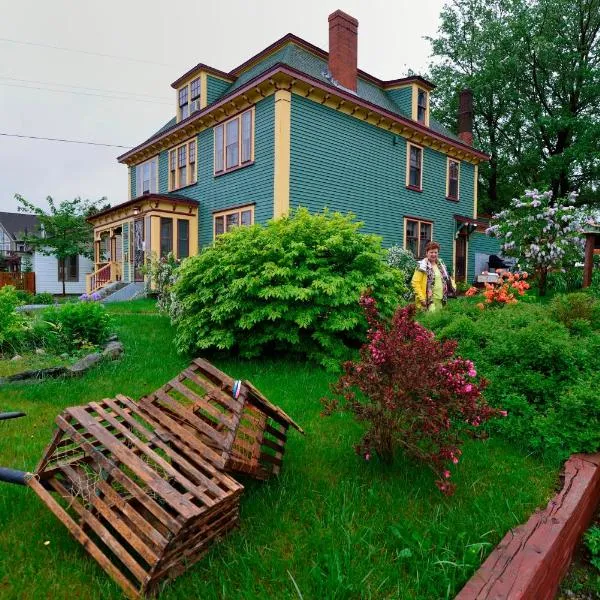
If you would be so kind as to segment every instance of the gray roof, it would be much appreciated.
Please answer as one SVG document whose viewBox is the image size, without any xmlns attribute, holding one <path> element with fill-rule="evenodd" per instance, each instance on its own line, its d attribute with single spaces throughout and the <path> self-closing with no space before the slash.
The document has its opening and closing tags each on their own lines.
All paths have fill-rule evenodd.
<svg viewBox="0 0 600 600">
<path fill-rule="evenodd" d="M 24 213 L 18 213 L 0 212 L 0 223 L 7 232 L 14 240 L 18 241 L 23 233 L 32 234 L 38 232 L 38 219 L 36 215 Z"/>
</svg>

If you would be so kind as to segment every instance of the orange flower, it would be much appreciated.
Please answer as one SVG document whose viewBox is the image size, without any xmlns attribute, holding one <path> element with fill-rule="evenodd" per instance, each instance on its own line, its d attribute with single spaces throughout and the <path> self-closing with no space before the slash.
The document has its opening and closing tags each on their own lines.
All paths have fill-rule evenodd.
<svg viewBox="0 0 600 600">
<path fill-rule="evenodd" d="M 469 297 L 476 295 L 478 290 L 477 289 L 476 287 L 472 286 L 465 292 L 465 295 Z"/>
</svg>

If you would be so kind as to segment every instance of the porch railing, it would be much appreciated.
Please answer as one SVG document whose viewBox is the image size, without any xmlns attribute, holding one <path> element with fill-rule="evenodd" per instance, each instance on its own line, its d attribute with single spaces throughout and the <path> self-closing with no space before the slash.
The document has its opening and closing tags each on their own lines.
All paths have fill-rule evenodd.
<svg viewBox="0 0 600 600">
<path fill-rule="evenodd" d="M 122 276 L 121 271 L 121 264 L 116 262 L 109 262 L 90 274 L 86 275 L 86 292 L 89 294 L 96 292 L 108 284 L 113 282 L 120 281 Z"/>
</svg>

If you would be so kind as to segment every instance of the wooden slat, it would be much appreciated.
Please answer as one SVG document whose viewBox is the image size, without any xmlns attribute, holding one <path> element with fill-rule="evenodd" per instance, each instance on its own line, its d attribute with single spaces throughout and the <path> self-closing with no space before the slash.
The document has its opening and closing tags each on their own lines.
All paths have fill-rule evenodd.
<svg viewBox="0 0 600 600">
<path fill-rule="evenodd" d="M 41 459 L 33 472 L 39 475 L 40 473 L 50 461 L 52 455 L 57 447 L 60 443 L 64 435 L 61 429 L 56 429 L 50 442 L 46 447 L 43 454 Z"/>
<path fill-rule="evenodd" d="M 71 408 L 66 411 L 84 426 L 116 457 L 135 473 L 151 490 L 155 492 L 184 518 L 189 518 L 195 515 L 199 509 L 192 503 L 184 500 L 181 493 L 164 480 L 142 460 L 105 429 L 89 414 L 82 408 Z"/>
<path fill-rule="evenodd" d="M 287 439 L 287 437 L 285 434 L 274 428 L 270 425 L 265 426 L 265 431 L 269 433 L 273 436 L 281 440 L 285 443 Z"/>
<path fill-rule="evenodd" d="M 279 453 L 284 454 L 285 452 L 285 447 L 282 446 L 277 444 L 270 440 L 266 438 L 265 437 L 262 441 L 262 445 L 272 449 Z"/>
<path fill-rule="evenodd" d="M 225 462 L 224 458 L 218 453 L 207 445 L 193 433 L 189 431 L 170 417 L 151 402 L 144 399 L 139 404 L 140 409 L 144 415 L 147 415 L 180 439 L 193 450 L 199 453 L 199 455 L 204 456 L 216 466 L 222 468 Z"/>
<path fill-rule="evenodd" d="M 81 442 L 86 451 L 91 455 L 105 471 L 136 497 L 136 499 L 173 533 L 180 531 L 181 525 L 155 501 L 150 497 L 146 493 L 140 486 L 128 477 L 115 465 L 100 452 L 94 448 L 87 442 L 81 439 L 81 435 L 71 427 L 69 423 L 60 416 L 60 427 L 74 439 Z"/>
<path fill-rule="evenodd" d="M 185 456 L 179 453 L 176 448 L 171 447 L 164 443 L 153 434 L 144 429 L 144 431 L 151 435 L 152 443 L 161 449 L 179 465 L 185 468 L 209 490 L 221 499 L 225 494 L 224 490 L 217 485 L 209 478 L 190 463 Z M 192 486 L 191 493 L 195 495 L 197 486 L 192 482 L 188 480 L 186 487 Z M 208 471 L 215 472 L 213 468 L 200 457 L 195 457 L 201 461 L 204 466 L 205 463 Z M 116 411 L 121 412 L 118 406 L 109 400 L 111 408 Z M 133 426 L 140 424 L 134 419 L 127 416 L 127 420 L 132 422 Z M 212 506 L 214 503 L 211 499 L 207 506 Z M 124 402 L 124 397 L 117 397 Z"/>
<path fill-rule="evenodd" d="M 28 484 L 46 505 L 67 528 L 73 536 L 126 593 L 128 597 L 137 600 L 140 596 L 139 592 L 132 584 L 108 559 L 83 530 L 76 523 L 70 516 L 46 490 L 42 486 L 34 477 L 28 479 Z"/>
<path fill-rule="evenodd" d="M 96 518 L 77 501 L 73 501 L 73 497 L 55 477 L 50 482 L 55 489 L 65 500 L 70 501 L 70 506 L 81 516 L 83 521 L 99 536 L 102 541 L 116 556 L 127 568 L 138 581 L 143 582 L 147 579 L 148 575 L 147 571 L 136 561 L 133 558 L 129 552 Z"/>
<path fill-rule="evenodd" d="M 159 559 L 159 555 L 154 552 L 143 540 L 138 537 L 136 533 L 123 519 L 117 512 L 113 510 L 98 496 L 94 492 L 89 498 L 85 498 L 98 512 L 126 541 L 149 565 L 154 565 Z M 62 468 L 62 472 L 69 477 L 71 481 L 75 482 L 82 477 L 76 470 L 68 466 Z M 68 495 L 67 500 L 72 496 L 65 490 Z M 76 500 L 73 505 L 77 505 Z M 88 516 L 83 515 L 85 519 Z M 95 486 L 99 489 L 99 486 Z"/>
<path fill-rule="evenodd" d="M 232 398 L 230 394 L 231 390 L 231 386 L 229 386 L 229 394 L 223 388 L 207 379 L 200 377 L 197 372 L 196 372 L 190 368 L 183 370 L 182 375 L 207 391 L 207 395 L 212 395 L 216 401 L 228 408 L 235 414 L 241 412 L 243 406 L 239 399 Z"/>
<path fill-rule="evenodd" d="M 192 364 L 199 368 L 201 372 L 210 377 L 215 381 L 222 382 L 227 385 L 231 387 L 235 381 L 230 376 L 223 372 L 207 361 L 201 358 L 197 358 L 192 361 Z"/>
</svg>

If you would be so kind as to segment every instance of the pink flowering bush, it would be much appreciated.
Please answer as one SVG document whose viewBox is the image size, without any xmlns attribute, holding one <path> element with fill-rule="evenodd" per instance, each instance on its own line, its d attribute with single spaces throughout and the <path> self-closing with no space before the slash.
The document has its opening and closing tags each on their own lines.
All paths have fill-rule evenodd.
<svg viewBox="0 0 600 600">
<path fill-rule="evenodd" d="M 346 362 L 343 366 L 344 373 L 332 388 L 335 397 L 323 399 L 326 415 L 340 409 L 350 410 L 358 420 L 369 424 L 365 433 L 355 450 L 368 461 L 375 451 L 384 462 L 391 462 L 397 447 L 410 456 L 426 463 L 438 477 L 435 483 L 442 493 L 450 496 L 456 487 L 451 481 L 451 468 L 460 461 L 463 433 L 477 427 L 492 417 L 506 415 L 505 411 L 489 407 L 481 395 L 488 382 L 478 376 L 473 363 L 455 355 L 456 341 L 437 341 L 432 332 L 414 321 L 415 307 L 411 305 L 397 310 L 390 323 L 381 319 L 374 298 L 362 295 L 360 302 L 365 312 L 369 326 L 368 341 L 360 350 L 360 360 Z"/>
</svg>

